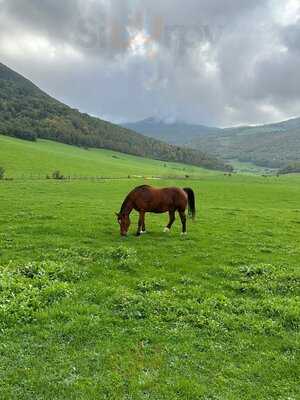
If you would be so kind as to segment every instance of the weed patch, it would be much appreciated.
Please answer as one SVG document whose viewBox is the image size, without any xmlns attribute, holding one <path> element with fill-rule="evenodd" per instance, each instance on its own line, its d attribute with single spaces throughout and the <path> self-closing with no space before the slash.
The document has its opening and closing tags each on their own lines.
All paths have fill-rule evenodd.
<svg viewBox="0 0 300 400">
<path fill-rule="evenodd" d="M 63 298 L 71 295 L 73 288 L 71 284 L 83 278 L 84 274 L 74 267 L 63 263 L 57 263 L 53 261 L 46 261 L 44 262 L 33 262 L 18 266 L 9 265 L 5 267 L 0 267 L 0 326 L 6 327 L 16 323 L 18 324 L 31 322 L 35 320 L 35 314 L 42 309 L 55 303 Z"/>
<path fill-rule="evenodd" d="M 132 248 L 128 248 L 124 246 L 119 246 L 117 247 L 112 247 L 105 250 L 102 254 L 102 258 L 106 267 L 110 267 L 114 266 L 122 270 L 129 270 L 136 267 L 140 264 L 138 258 L 136 250 Z"/>
</svg>

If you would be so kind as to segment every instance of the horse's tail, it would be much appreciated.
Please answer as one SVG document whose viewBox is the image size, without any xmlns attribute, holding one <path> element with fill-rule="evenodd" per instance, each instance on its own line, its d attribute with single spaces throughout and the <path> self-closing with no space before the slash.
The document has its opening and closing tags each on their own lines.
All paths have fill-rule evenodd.
<svg viewBox="0 0 300 400">
<path fill-rule="evenodd" d="M 195 198 L 194 191 L 190 188 L 183 188 L 183 189 L 186 193 L 188 197 L 188 210 L 189 216 L 191 216 L 194 221 L 196 213 L 195 204 Z"/>
</svg>

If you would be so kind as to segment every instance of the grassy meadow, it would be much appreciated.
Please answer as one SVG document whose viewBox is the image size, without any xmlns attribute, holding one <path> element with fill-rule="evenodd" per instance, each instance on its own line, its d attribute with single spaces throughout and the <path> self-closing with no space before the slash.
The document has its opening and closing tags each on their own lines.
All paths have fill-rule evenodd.
<svg viewBox="0 0 300 400">
<path fill-rule="evenodd" d="M 187 166 L 148 160 L 102 150 L 86 150 L 44 141 L 33 143 L 0 136 L 0 165 L 6 169 L 6 175 L 15 179 L 0 181 L 0 399 L 109 399 L 260 400 L 295 400 L 300 398 L 299 324 L 300 198 L 300 176 L 268 177 L 235 174 L 231 176 Z M 114 214 L 119 208 L 126 194 L 134 187 L 144 183 L 162 187 L 166 186 L 193 187 L 197 202 L 196 222 L 188 221 L 188 236 L 180 236 L 180 224 L 178 216 L 170 234 L 162 233 L 168 216 L 146 214 L 147 233 L 137 239 L 134 235 L 138 216 L 133 213 L 130 234 L 125 240 L 121 238 Z M 143 178 L 94 180 L 46 180 L 44 176 L 56 169 L 65 175 L 119 177 L 138 176 Z M 33 175 L 43 178 L 39 180 L 27 179 Z M 149 176 L 163 176 L 152 180 Z"/>
</svg>

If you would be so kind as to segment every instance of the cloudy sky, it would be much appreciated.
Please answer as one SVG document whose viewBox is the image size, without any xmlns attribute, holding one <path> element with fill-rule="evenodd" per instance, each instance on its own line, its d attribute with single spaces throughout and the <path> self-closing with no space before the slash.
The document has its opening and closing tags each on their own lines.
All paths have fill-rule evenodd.
<svg viewBox="0 0 300 400">
<path fill-rule="evenodd" d="M 227 126 L 248 123 L 252 124 L 277 121 L 300 115 L 300 0 L 64 0 L 0 0 L 0 61 L 26 76 L 50 94 L 76 108 L 115 122 L 133 121 L 153 116 L 160 118 L 219 126 Z"/>
</svg>

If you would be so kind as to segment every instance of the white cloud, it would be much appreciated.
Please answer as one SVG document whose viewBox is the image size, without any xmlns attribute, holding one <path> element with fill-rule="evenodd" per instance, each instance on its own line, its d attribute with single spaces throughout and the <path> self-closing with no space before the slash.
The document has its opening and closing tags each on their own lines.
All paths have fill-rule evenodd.
<svg viewBox="0 0 300 400">
<path fill-rule="evenodd" d="M 272 11 L 273 9 L 274 21 L 282 26 L 287 26 L 292 25 L 300 21 L 300 5 L 299 0 L 283 0 L 285 1 L 277 0 L 272 0 L 270 4 Z"/>
</svg>

